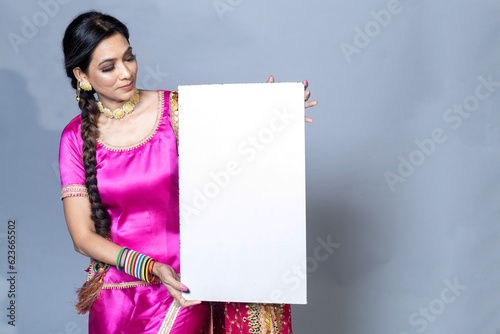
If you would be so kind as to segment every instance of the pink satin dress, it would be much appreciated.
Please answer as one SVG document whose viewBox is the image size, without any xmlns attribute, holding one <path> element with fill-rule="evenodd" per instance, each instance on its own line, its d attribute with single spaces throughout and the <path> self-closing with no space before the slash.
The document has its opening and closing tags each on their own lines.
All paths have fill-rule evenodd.
<svg viewBox="0 0 500 334">
<path fill-rule="evenodd" d="M 151 133 L 139 143 L 126 147 L 112 147 L 98 140 L 96 151 L 98 185 L 102 201 L 112 218 L 111 234 L 113 243 L 140 252 L 171 266 L 176 272 L 180 273 L 178 159 L 176 141 L 170 118 L 171 107 L 176 107 L 175 95 L 167 91 L 159 91 L 157 120 Z M 103 279 L 104 285 L 98 300 L 93 305 L 89 315 L 89 334 L 108 333 L 135 334 L 140 333 L 168 333 L 199 334 L 207 318 L 208 304 L 203 304 L 183 309 L 169 294 L 162 284 L 148 284 L 124 273 L 112 266 Z M 62 134 L 60 149 L 60 167 L 62 191 L 62 198 L 70 196 L 87 196 L 82 158 L 82 141 L 80 133 L 81 117 L 77 116 L 67 125 Z"/>
</svg>

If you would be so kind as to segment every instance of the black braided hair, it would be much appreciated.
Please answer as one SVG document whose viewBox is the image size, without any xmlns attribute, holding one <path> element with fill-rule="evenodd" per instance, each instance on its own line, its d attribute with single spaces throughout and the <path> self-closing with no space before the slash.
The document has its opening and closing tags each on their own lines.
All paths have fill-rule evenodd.
<svg viewBox="0 0 500 334">
<path fill-rule="evenodd" d="M 67 75 L 71 80 L 72 87 L 76 89 L 78 83 L 73 71 L 78 66 L 83 72 L 87 73 L 94 49 L 100 41 L 111 36 L 116 33 L 123 35 L 128 41 L 129 35 L 127 27 L 114 17 L 94 11 L 79 14 L 67 27 L 62 43 L 65 60 L 65 67 Z M 98 108 L 94 90 L 88 91 L 80 90 L 80 97 L 79 106 L 82 112 L 81 135 L 83 142 L 83 163 L 85 171 L 85 182 L 91 206 L 91 218 L 94 222 L 96 233 L 104 237 L 110 237 L 111 231 L 111 217 L 101 201 L 97 184 L 96 161 L 96 142 L 99 135 L 97 124 L 100 113 Z"/>
</svg>

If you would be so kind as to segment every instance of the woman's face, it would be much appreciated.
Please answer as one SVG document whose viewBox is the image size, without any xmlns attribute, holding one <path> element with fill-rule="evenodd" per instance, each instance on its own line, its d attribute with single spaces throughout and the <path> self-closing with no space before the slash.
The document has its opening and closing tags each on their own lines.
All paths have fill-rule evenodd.
<svg viewBox="0 0 500 334">
<path fill-rule="evenodd" d="M 132 49 L 125 37 L 118 33 L 116 33 L 111 36 L 101 41 L 94 50 L 92 54 L 92 59 L 86 74 L 82 73 L 95 90 L 104 106 L 112 110 L 121 107 L 124 102 L 132 98 L 135 89 L 137 72 L 137 63 L 135 55 L 132 53 Z"/>
</svg>

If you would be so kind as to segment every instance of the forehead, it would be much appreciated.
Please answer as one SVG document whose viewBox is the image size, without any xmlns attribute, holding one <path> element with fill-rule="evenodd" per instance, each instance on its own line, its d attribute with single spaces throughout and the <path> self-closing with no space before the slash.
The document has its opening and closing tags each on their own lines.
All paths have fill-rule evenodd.
<svg viewBox="0 0 500 334">
<path fill-rule="evenodd" d="M 129 47 L 129 43 L 123 35 L 116 33 L 107 38 L 104 39 L 97 45 L 92 54 L 92 62 L 99 62 L 104 59 L 115 58 L 121 58 L 126 51 Z"/>
</svg>

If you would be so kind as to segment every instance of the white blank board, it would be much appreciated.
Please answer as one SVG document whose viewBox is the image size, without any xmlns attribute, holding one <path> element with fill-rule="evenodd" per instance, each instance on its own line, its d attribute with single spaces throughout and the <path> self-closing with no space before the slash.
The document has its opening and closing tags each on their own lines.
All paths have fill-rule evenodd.
<svg viewBox="0 0 500 334">
<path fill-rule="evenodd" d="M 306 240 L 304 122 L 304 86 L 300 83 L 266 83 L 262 84 L 242 84 L 179 86 L 179 143 L 181 268 L 182 280 L 191 290 L 183 296 L 190 300 L 306 304 Z"/>
</svg>

